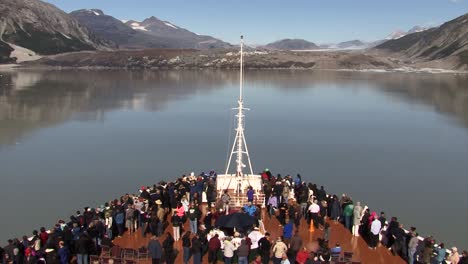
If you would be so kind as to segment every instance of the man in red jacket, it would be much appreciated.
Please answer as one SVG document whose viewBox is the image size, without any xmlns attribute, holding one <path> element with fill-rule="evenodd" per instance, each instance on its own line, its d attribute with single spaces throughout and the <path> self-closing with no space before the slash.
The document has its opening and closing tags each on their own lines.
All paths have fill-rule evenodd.
<svg viewBox="0 0 468 264">
<path fill-rule="evenodd" d="M 220 250 L 221 246 L 221 242 L 220 242 L 218 234 L 214 234 L 216 235 L 210 239 L 208 243 L 209 253 L 208 259 L 209 263 L 217 263 L 218 254 Z"/>
</svg>

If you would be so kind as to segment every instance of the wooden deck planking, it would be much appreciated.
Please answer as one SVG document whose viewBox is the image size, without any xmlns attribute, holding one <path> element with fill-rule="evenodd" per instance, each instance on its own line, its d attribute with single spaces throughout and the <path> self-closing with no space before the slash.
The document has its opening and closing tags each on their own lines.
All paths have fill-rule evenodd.
<svg viewBox="0 0 468 264">
<path fill-rule="evenodd" d="M 369 249 L 367 243 L 360 237 L 355 237 L 342 225 L 333 221 L 329 221 L 330 227 L 330 233 L 329 246 L 332 247 L 339 242 L 343 252 L 353 252 L 353 261 L 360 261 L 363 263 L 376 264 L 380 263 L 393 264 L 402 264 L 407 263 L 397 256 L 393 256 L 385 247 L 380 246 L 375 250 Z M 114 243 L 123 248 L 130 248 L 137 249 L 143 246 L 147 246 L 151 236 L 147 233 L 146 239 L 142 237 L 140 230 L 135 233 L 131 234 L 125 233 L 123 237 L 114 239 Z M 304 242 L 305 246 L 310 250 L 318 248 L 317 238 L 323 238 L 323 231 L 317 229 L 313 232 L 309 231 L 306 221 L 302 219 L 299 232 Z M 282 229 L 275 217 L 269 219 L 264 208 L 262 212 L 265 228 L 271 235 L 272 240 L 281 235 L 282 235 Z M 175 248 L 179 251 L 175 263 L 183 263 L 182 258 L 182 241 L 180 240 L 175 243 Z M 207 253 L 203 258 L 203 263 L 208 263 Z M 188 222 L 184 226 L 185 231 L 190 229 Z M 173 232 L 170 224 L 165 231 Z M 141 264 L 152 263 L 149 259 L 148 261 L 140 261 Z"/>
</svg>

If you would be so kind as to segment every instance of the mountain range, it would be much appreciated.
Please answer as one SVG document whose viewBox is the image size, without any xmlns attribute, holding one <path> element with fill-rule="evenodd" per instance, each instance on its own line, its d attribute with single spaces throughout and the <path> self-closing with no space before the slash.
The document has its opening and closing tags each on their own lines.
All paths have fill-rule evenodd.
<svg viewBox="0 0 468 264">
<path fill-rule="evenodd" d="M 0 63 L 11 63 L 17 61 L 35 60 L 41 56 L 83 51 L 113 51 L 133 49 L 137 50 L 154 49 L 189 49 L 197 50 L 230 49 L 236 47 L 231 44 L 210 36 L 196 34 L 171 22 L 162 20 L 152 16 L 142 21 L 131 20 L 127 21 L 122 21 L 111 16 L 98 9 L 81 9 L 68 14 L 53 5 L 37 0 L 1 0 L 0 8 Z M 439 60 L 455 62 L 459 65 L 467 65 L 468 22 L 467 13 L 453 20 L 433 28 L 415 27 L 407 31 L 395 31 L 384 39 L 373 42 L 366 42 L 359 40 L 352 40 L 334 44 L 318 44 L 302 39 L 284 39 L 254 48 L 280 51 L 317 50 L 328 52 L 354 50 L 374 56 L 399 56 L 407 61 L 415 62 Z"/>
<path fill-rule="evenodd" d="M 141 22 L 132 20 L 123 22 L 111 16 L 104 14 L 103 10 L 93 9 L 82 9 L 70 13 L 70 15 L 89 30 L 101 38 L 109 40 L 115 43 L 121 48 L 133 49 L 156 48 L 173 48 L 182 49 L 186 48 L 193 49 L 226 48 L 233 46 L 214 37 L 199 35 L 177 26 L 167 21 L 163 21 L 153 16 Z"/>
<path fill-rule="evenodd" d="M 401 37 L 387 41 L 375 47 L 374 49 L 388 51 L 396 53 L 400 53 L 408 58 L 416 59 L 417 58 L 423 58 L 427 60 L 434 60 L 443 59 L 449 56 L 461 55 L 458 57 L 466 58 L 468 54 L 468 13 L 455 19 L 445 23 L 438 27 L 405 35 Z"/>
<path fill-rule="evenodd" d="M 374 41 L 370 42 L 365 42 L 357 39 L 353 40 L 330 44 L 318 44 L 302 39 L 285 39 L 278 41 L 273 42 L 260 47 L 268 49 L 293 50 L 314 50 L 319 49 L 330 50 L 328 49 L 337 50 L 352 50 L 372 48 L 377 46 L 389 40 L 397 39 L 409 34 L 421 32 L 430 28 L 428 27 L 415 26 L 408 31 L 398 30 L 391 33 L 384 39 Z"/>
</svg>

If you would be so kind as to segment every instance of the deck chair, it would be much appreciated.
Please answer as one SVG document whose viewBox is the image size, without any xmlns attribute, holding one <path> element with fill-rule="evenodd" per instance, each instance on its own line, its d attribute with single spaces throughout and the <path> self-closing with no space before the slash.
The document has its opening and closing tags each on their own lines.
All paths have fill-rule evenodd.
<svg viewBox="0 0 468 264">
<path fill-rule="evenodd" d="M 90 264 L 100 264 L 99 256 L 95 255 L 91 255 L 89 256 L 90 260 Z"/>
<path fill-rule="evenodd" d="M 137 257 L 137 253 L 134 249 L 128 248 L 124 248 L 122 251 L 122 259 L 127 260 L 135 260 Z"/>
<path fill-rule="evenodd" d="M 331 253 L 331 260 L 332 262 L 336 262 L 340 261 L 340 253 Z"/>
<path fill-rule="evenodd" d="M 103 257 L 110 257 L 111 253 L 110 251 L 110 247 L 106 246 L 101 246 L 101 252 L 100 256 Z"/>
<path fill-rule="evenodd" d="M 343 261 L 348 262 L 352 261 L 353 256 L 353 252 L 344 252 Z"/>
<path fill-rule="evenodd" d="M 100 259 L 100 263 L 103 264 L 110 264 L 110 261 L 111 257 L 101 257 Z"/>
<path fill-rule="evenodd" d="M 109 264 L 122 264 L 122 259 L 120 258 L 113 258 L 111 259 Z"/>
<path fill-rule="evenodd" d="M 116 245 L 112 247 L 110 251 L 110 256 L 114 258 L 121 258 L 121 248 L 118 246 Z"/>
<path fill-rule="evenodd" d="M 149 257 L 149 253 L 147 248 L 146 247 L 142 247 L 138 249 L 137 254 L 137 258 L 140 259 L 148 259 Z"/>
</svg>

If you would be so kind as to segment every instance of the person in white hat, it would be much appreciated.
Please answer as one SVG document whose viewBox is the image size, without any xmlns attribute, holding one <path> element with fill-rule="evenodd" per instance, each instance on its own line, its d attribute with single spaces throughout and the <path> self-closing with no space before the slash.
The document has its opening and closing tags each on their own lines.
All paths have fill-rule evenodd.
<svg viewBox="0 0 468 264">
<path fill-rule="evenodd" d="M 250 238 L 252 244 L 251 245 L 250 250 L 251 248 L 250 255 L 250 256 L 254 256 L 258 255 L 258 242 L 263 236 L 259 230 L 259 227 L 254 227 L 254 229 L 253 231 L 249 233 L 248 237 Z"/>
</svg>

